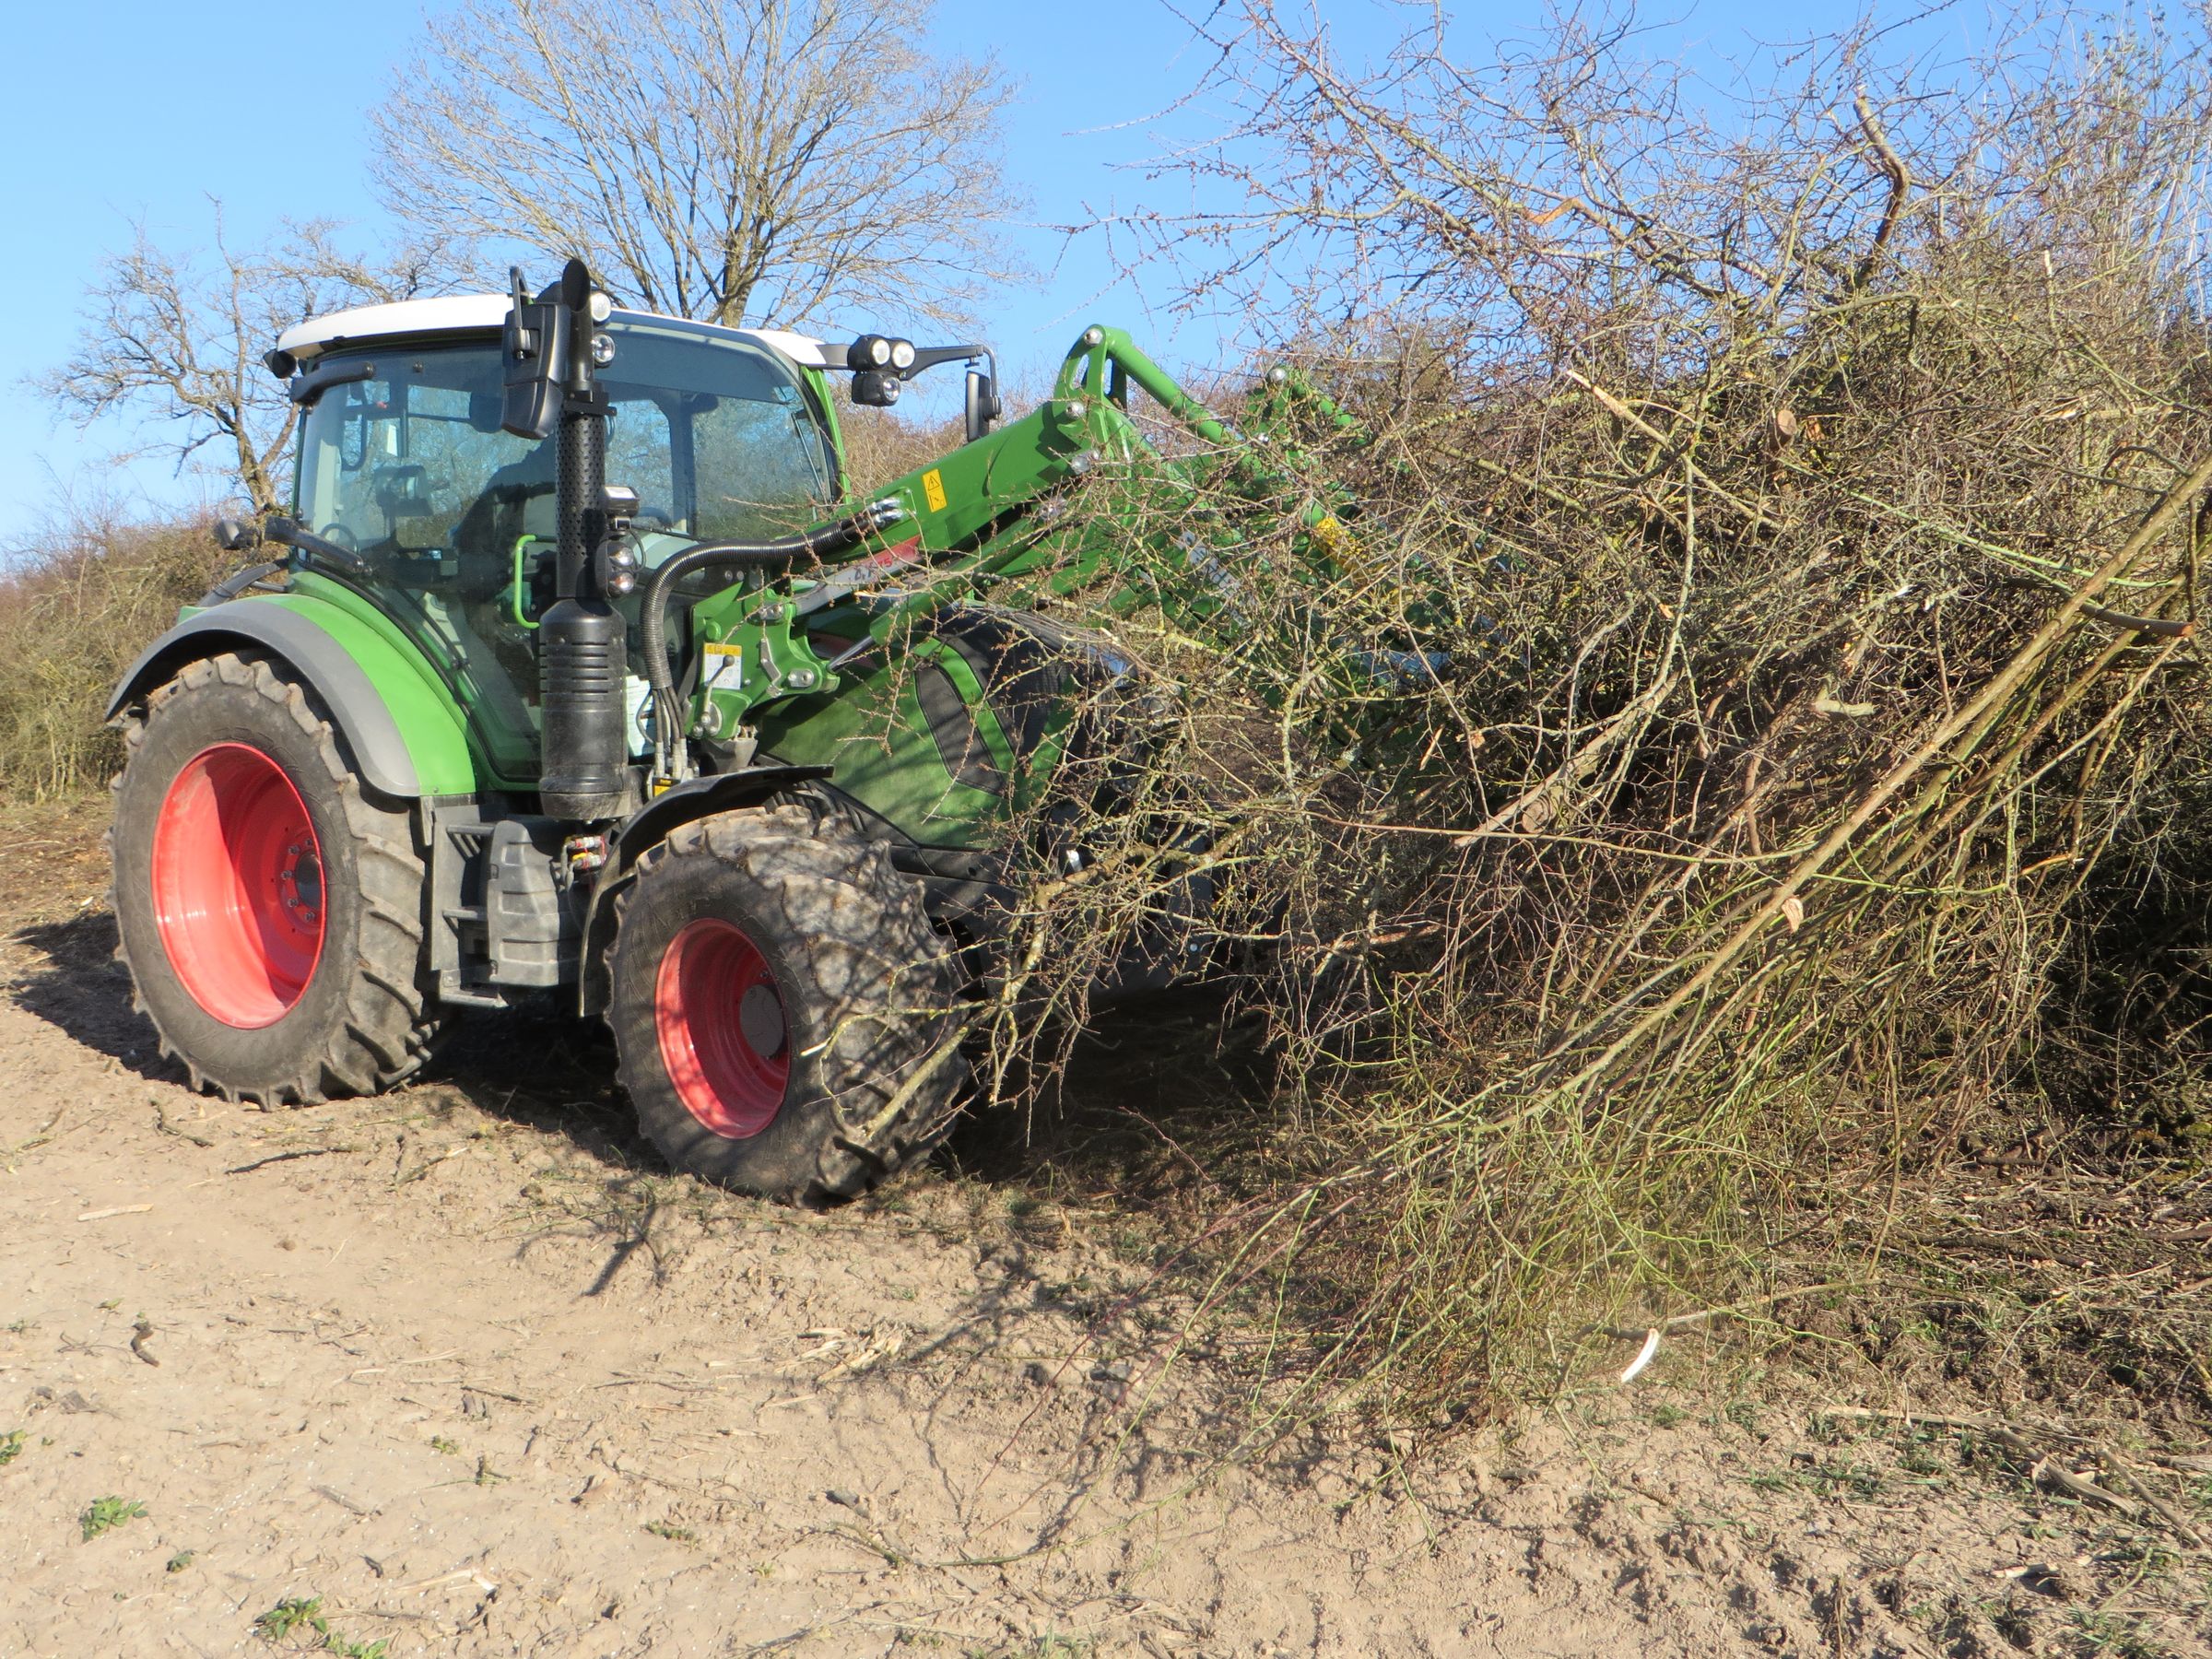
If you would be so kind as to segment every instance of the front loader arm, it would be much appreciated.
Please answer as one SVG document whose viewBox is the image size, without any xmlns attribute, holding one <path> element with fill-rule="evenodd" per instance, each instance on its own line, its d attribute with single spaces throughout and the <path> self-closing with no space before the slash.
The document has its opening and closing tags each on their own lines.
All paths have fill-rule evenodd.
<svg viewBox="0 0 2212 1659">
<path fill-rule="evenodd" d="M 1364 441 L 1359 422 L 1292 369 L 1272 369 L 1245 400 L 1241 425 L 1232 427 L 1186 391 L 1118 328 L 1090 326 L 1065 357 L 1050 397 L 1028 414 L 867 493 L 899 500 L 905 516 L 846 560 L 810 580 L 760 588 L 730 587 L 692 607 L 693 650 L 702 666 L 691 709 L 695 730 L 735 731 L 759 705 L 782 697 L 835 692 L 839 653 L 819 654 L 807 639 L 811 624 L 857 610 L 868 642 L 885 644 L 938 606 L 998 589 L 1068 594 L 1112 581 L 1114 609 L 1193 582 L 1192 571 L 1229 568 L 1245 539 L 1233 522 L 1250 512 L 1296 519 L 1296 547 L 1325 572 L 1342 573 L 1354 551 L 1342 520 L 1352 498 L 1289 439 L 1299 419 Z M 1128 410 L 1131 387 L 1143 391 L 1188 438 L 1167 454 L 1148 441 Z M 1220 604 L 1197 582 L 1187 604 L 1198 616 L 1218 614 Z M 1086 504 L 1096 511 L 1070 512 L 1077 491 L 1124 490 Z"/>
</svg>

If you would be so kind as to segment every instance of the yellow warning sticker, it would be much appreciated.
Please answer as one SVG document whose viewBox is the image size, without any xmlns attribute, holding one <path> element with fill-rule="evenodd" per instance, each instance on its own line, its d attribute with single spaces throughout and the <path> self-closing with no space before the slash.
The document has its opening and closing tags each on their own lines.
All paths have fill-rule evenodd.
<svg viewBox="0 0 2212 1659">
<path fill-rule="evenodd" d="M 947 509 L 947 500 L 939 470 L 933 468 L 924 473 L 921 480 L 928 509 L 934 512 L 941 512 Z"/>
<path fill-rule="evenodd" d="M 744 677 L 742 646 L 735 643 L 711 642 L 704 646 L 706 673 L 704 681 L 705 688 L 735 691 L 741 688 Z"/>
</svg>

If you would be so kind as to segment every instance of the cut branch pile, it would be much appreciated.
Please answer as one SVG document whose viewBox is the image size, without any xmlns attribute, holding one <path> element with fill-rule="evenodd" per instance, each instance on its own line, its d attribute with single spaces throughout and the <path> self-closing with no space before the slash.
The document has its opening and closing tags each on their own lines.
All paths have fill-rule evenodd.
<svg viewBox="0 0 2212 1659">
<path fill-rule="evenodd" d="M 1265 980 L 1291 1133 L 1271 1145 L 1218 1285 L 1282 1311 L 1300 1390 L 1350 1387 L 1448 1406 L 1504 1374 L 1557 1382 L 1594 1305 L 1639 1329 L 1759 1284 L 1848 1277 L 1886 1248 L 1829 1223 L 1830 1200 L 2041 1129 L 2052 1143 L 2109 1151 L 2195 1077 L 2211 771 L 2194 621 L 2212 478 L 2203 158 L 2212 147 L 2212 70 L 2197 41 L 2039 21 L 1951 73 L 1877 70 L 1869 38 L 1825 41 L 1790 62 L 1789 92 L 1716 111 L 1571 22 L 1541 52 L 1468 69 L 1426 35 L 1359 76 L 1255 4 L 1209 89 L 1241 122 L 1173 161 L 1236 206 L 1150 228 L 1212 294 L 1244 279 L 1270 318 L 1304 304 L 1303 365 L 1363 416 L 1366 437 L 1308 433 L 1317 467 L 1353 484 L 1352 541 L 1316 552 L 1230 498 L 1162 509 L 1159 537 L 1211 536 L 1219 638 L 1122 613 L 1106 624 L 1180 692 L 1147 735 L 1153 778 L 1075 832 L 1095 862 L 1033 895 L 999 1028 L 1002 1053 L 1088 1017 L 1081 979 L 1102 954 L 1168 924 L 1194 871 L 1227 897 L 1229 944 Z M 2148 1151 L 2182 1157 L 2169 1122 Z"/>
</svg>

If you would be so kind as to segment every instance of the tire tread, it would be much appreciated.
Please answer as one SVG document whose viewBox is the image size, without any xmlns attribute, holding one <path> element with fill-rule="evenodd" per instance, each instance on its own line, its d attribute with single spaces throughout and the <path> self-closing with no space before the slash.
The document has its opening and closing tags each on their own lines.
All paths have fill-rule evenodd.
<svg viewBox="0 0 2212 1659">
<path fill-rule="evenodd" d="M 846 808 L 817 792 L 803 792 L 757 807 L 720 814 L 680 826 L 640 859 L 633 879 L 617 898 L 617 952 L 621 949 L 623 918 L 641 890 L 679 863 L 707 859 L 731 867 L 807 932 L 808 952 L 820 964 L 839 963 L 840 1000 L 896 1014 L 902 1002 L 920 1014 L 906 1059 L 895 1067 L 859 1069 L 836 1043 L 826 1050 L 824 1085 L 837 1105 L 835 1132 L 823 1138 L 808 1177 L 792 1188 L 769 1194 L 808 1208 L 855 1197 L 889 1173 L 924 1155 L 950 1129 L 959 1067 L 939 1053 L 958 1041 L 958 982 L 950 951 L 927 917 L 912 882 L 896 870 L 884 845 L 862 839 Z M 657 1043 L 618 1029 L 618 1078 L 634 1098 L 662 1084 Z M 933 1058 L 946 1076 L 907 1089 L 897 1112 L 885 1115 L 916 1068 Z"/>
<path fill-rule="evenodd" d="M 359 950 L 338 1018 L 321 1052 L 309 1057 L 294 1077 L 264 1087 L 235 1087 L 208 1076 L 165 1029 L 143 991 L 120 929 L 115 955 L 132 973 L 135 1006 L 154 1023 L 163 1055 L 183 1064 L 196 1091 L 213 1086 L 234 1102 L 243 1098 L 265 1107 L 318 1103 L 336 1093 L 374 1094 L 400 1082 L 422 1066 L 441 1021 L 421 950 L 425 931 L 420 911 L 428 879 L 405 810 L 370 799 L 347 760 L 331 723 L 317 712 L 302 687 L 279 676 L 266 661 L 226 653 L 194 661 L 148 696 L 144 711 L 124 723 L 125 764 L 110 787 L 118 793 L 151 724 L 175 713 L 179 700 L 194 689 L 221 684 L 248 689 L 279 708 L 312 742 L 337 793 L 357 858 L 364 909 Z M 111 909 L 119 897 L 111 885 Z"/>
</svg>

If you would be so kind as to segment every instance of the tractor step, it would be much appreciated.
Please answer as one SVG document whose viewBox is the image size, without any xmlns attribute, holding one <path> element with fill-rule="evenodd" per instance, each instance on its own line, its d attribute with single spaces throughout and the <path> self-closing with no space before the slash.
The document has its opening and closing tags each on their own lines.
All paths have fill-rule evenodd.
<svg viewBox="0 0 2212 1659">
<path fill-rule="evenodd" d="M 464 986 L 450 973 L 441 973 L 438 983 L 438 995 L 441 1003 L 447 1006 L 480 1008 L 505 1011 L 513 1006 L 506 997 L 496 993 Z"/>
<path fill-rule="evenodd" d="M 549 989 L 575 981 L 582 939 L 580 907 L 561 861 L 562 826 L 552 818 L 521 816 L 487 818 L 476 802 L 426 803 L 436 922 L 429 947 L 441 999 L 463 1006 L 508 1007 L 501 987 Z"/>
</svg>

